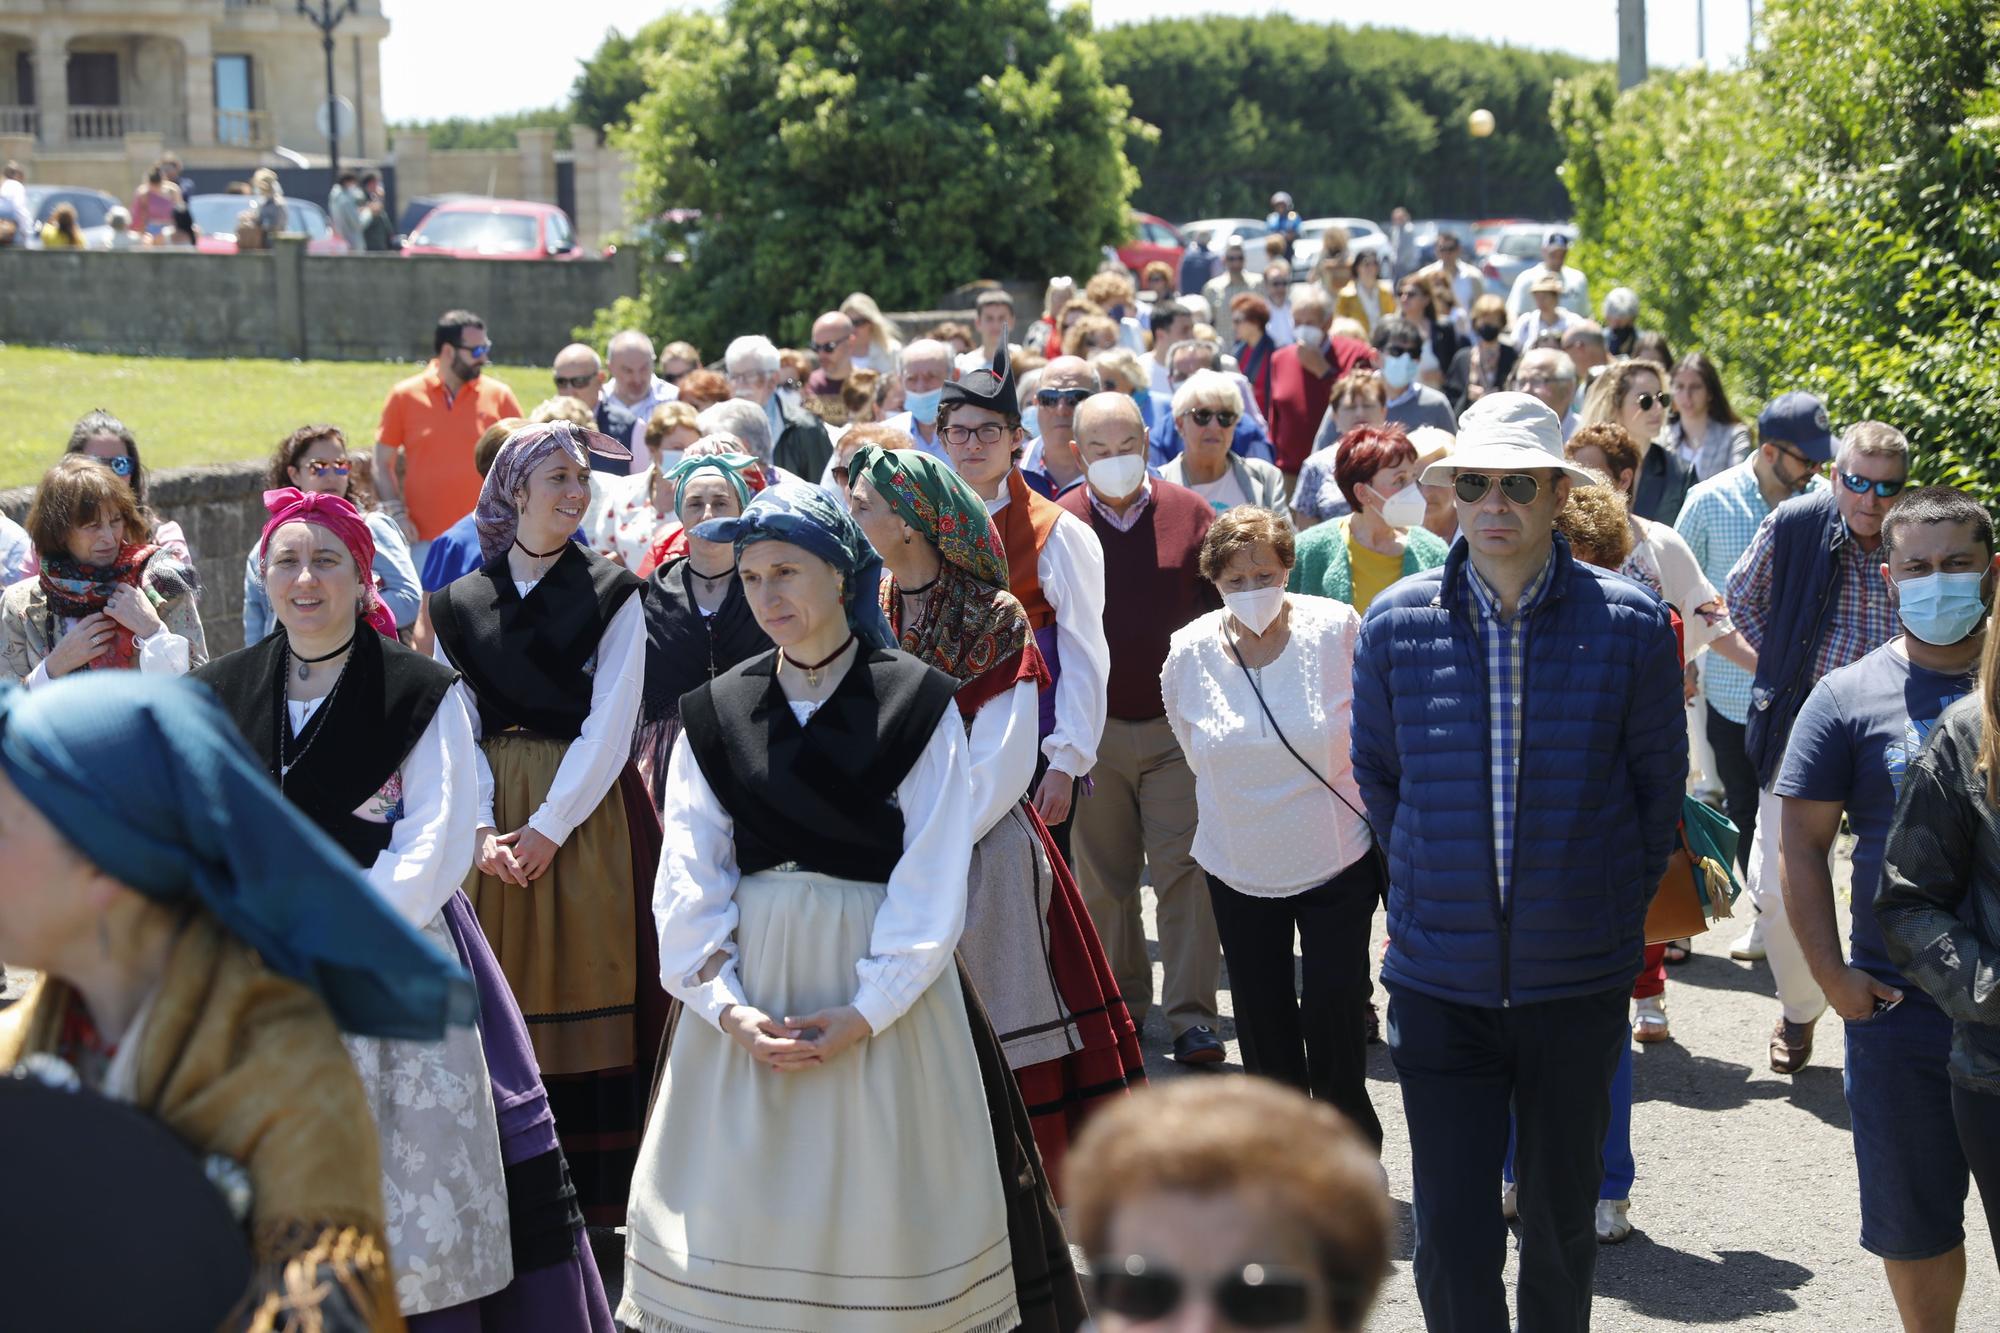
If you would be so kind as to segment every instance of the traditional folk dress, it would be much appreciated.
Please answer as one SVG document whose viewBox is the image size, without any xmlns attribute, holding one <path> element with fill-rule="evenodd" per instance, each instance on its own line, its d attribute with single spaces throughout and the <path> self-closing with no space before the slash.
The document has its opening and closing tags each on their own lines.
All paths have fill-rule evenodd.
<svg viewBox="0 0 2000 1333">
<path fill-rule="evenodd" d="M 1095 1107 L 1144 1081 L 1143 1053 L 1086 909 L 1064 859 L 1026 795 L 1035 776 L 1039 712 L 1048 677 L 1021 604 L 1007 590 L 1008 568 L 994 524 L 976 493 L 950 468 L 922 454 L 864 446 L 850 461 L 850 476 L 865 477 L 909 525 L 925 535 L 943 558 L 940 573 L 915 617 L 905 622 L 902 593 L 892 576 L 881 581 L 883 609 L 903 649 L 959 681 L 955 702 L 969 734 L 976 843 L 969 869 L 966 922 L 958 949 L 1021 1087 L 1045 1169 L 1058 1179 L 1069 1141 Z"/>
<path fill-rule="evenodd" d="M 472 870 L 464 887 L 526 1019 L 561 1141 L 588 1221 L 601 1227 L 621 1224 L 666 1009 L 647 925 L 646 897 L 658 849 L 658 821 L 629 757 L 644 672 L 645 632 L 640 582 L 629 573 L 572 542 L 538 582 L 515 581 L 504 548 L 479 570 L 450 585 L 431 600 L 438 656 L 462 672 L 475 702 L 473 729 L 481 741 L 477 825 L 508 831 L 530 825 L 559 846 L 547 872 L 524 888 Z"/>
</svg>

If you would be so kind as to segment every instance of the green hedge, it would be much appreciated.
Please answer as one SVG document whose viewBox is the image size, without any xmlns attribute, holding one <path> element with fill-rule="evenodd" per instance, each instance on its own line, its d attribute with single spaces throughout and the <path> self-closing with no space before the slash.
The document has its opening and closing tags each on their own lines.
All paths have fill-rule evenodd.
<svg viewBox="0 0 2000 1333">
<path fill-rule="evenodd" d="M 1746 416 L 1775 394 L 1801 387 L 1824 397 L 1837 426 L 1872 417 L 1902 428 L 1917 450 L 1917 477 L 1967 487 L 1991 505 L 2000 499 L 2000 73 L 2000 8 L 1990 0 L 1773 0 L 1763 12 L 1756 48 L 1742 71 L 1661 75 L 1619 96 L 1606 75 L 1589 75 L 1557 86 L 1551 116 L 1568 149 L 1563 171 L 1584 240 L 1573 255 L 1599 293 L 1623 283 L 1641 294 L 1643 324 L 1666 331 L 1676 351 L 1703 350 L 1717 363 Z"/>
</svg>

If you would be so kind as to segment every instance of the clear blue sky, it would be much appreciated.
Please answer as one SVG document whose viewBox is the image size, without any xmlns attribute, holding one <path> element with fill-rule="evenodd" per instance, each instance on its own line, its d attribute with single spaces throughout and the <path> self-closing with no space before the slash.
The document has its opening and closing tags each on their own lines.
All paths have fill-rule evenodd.
<svg viewBox="0 0 2000 1333">
<path fill-rule="evenodd" d="M 479 117 L 555 104 L 565 100 L 579 61 L 589 56 L 610 27 L 629 32 L 675 5 L 666 0 L 493 0 L 478 5 L 453 0 L 383 0 L 393 28 L 382 52 L 384 106 L 391 121 L 434 120 L 457 114 Z M 1421 0 L 1397 15 L 1396 27 L 1557 50 L 1608 61 L 1615 58 L 1617 0 Z M 1097 26 L 1203 13 L 1246 15 L 1281 13 L 1348 24 L 1381 23 L 1393 6 L 1356 0 L 1095 0 L 1093 11 Z M 1696 17 L 1703 0 L 1648 0 L 1649 59 L 1656 67 L 1693 64 L 1697 56 Z M 1747 43 L 1749 0 L 1706 0 L 1707 59 L 1716 66 L 1739 60 Z"/>
</svg>

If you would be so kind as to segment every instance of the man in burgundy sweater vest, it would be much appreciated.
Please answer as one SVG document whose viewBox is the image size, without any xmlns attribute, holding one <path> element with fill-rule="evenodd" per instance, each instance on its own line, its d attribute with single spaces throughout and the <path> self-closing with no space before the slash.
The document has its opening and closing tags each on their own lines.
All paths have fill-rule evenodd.
<svg viewBox="0 0 2000 1333">
<path fill-rule="evenodd" d="M 1146 475 L 1147 431 L 1137 406 L 1127 394 L 1102 393 L 1086 399 L 1076 411 L 1074 447 L 1088 482 L 1067 492 L 1057 503 L 1090 527 L 1103 549 L 1105 576 L 1104 630 L 1111 649 L 1107 717 L 1088 796 L 1077 803 L 1072 836 L 1078 881 L 1123 996 L 1141 1027 L 1152 1002 L 1151 970 L 1141 925 L 1140 877 L 1150 867 L 1165 974 L 1162 1000 L 1180 1063 L 1209 1065 L 1224 1059 L 1215 1003 L 1220 971 L 1219 942 L 1203 872 L 1190 855 L 1197 817 L 1194 778 L 1165 718 L 1160 679 L 1173 632 L 1220 603 L 1212 585 L 1198 575 L 1198 554 L 1215 513 L 1206 501 L 1189 489 Z"/>
</svg>

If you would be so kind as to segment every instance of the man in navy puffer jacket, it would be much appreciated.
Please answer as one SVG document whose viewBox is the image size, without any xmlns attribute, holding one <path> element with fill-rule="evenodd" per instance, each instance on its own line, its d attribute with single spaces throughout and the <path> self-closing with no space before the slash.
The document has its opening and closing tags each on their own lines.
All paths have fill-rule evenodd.
<svg viewBox="0 0 2000 1333">
<path fill-rule="evenodd" d="M 1574 560 L 1552 523 L 1572 483 L 1591 478 L 1563 460 L 1560 421 L 1532 396 L 1491 393 L 1465 413 L 1454 453 L 1426 470 L 1423 483 L 1454 485 L 1461 536 L 1443 567 L 1405 580 L 1375 599 L 1356 647 L 1353 768 L 1389 860 L 1388 1040 L 1400 1082 L 1413 1155 L 1417 1290 L 1432 1331 L 1503 1333 L 1510 1327 L 1502 1275 L 1507 1237 L 1496 1186 L 1507 1147 L 1510 1104 L 1519 1117 L 1516 1162 L 1523 1233 L 1518 1292 L 1519 1327 L 1544 1333 L 1587 1330 L 1596 1248 L 1594 1217 L 1612 1076 L 1628 1032 L 1627 999 L 1641 962 L 1645 913 L 1675 842 L 1688 758 L 1678 653 L 1667 609 L 1638 584 Z"/>
</svg>

